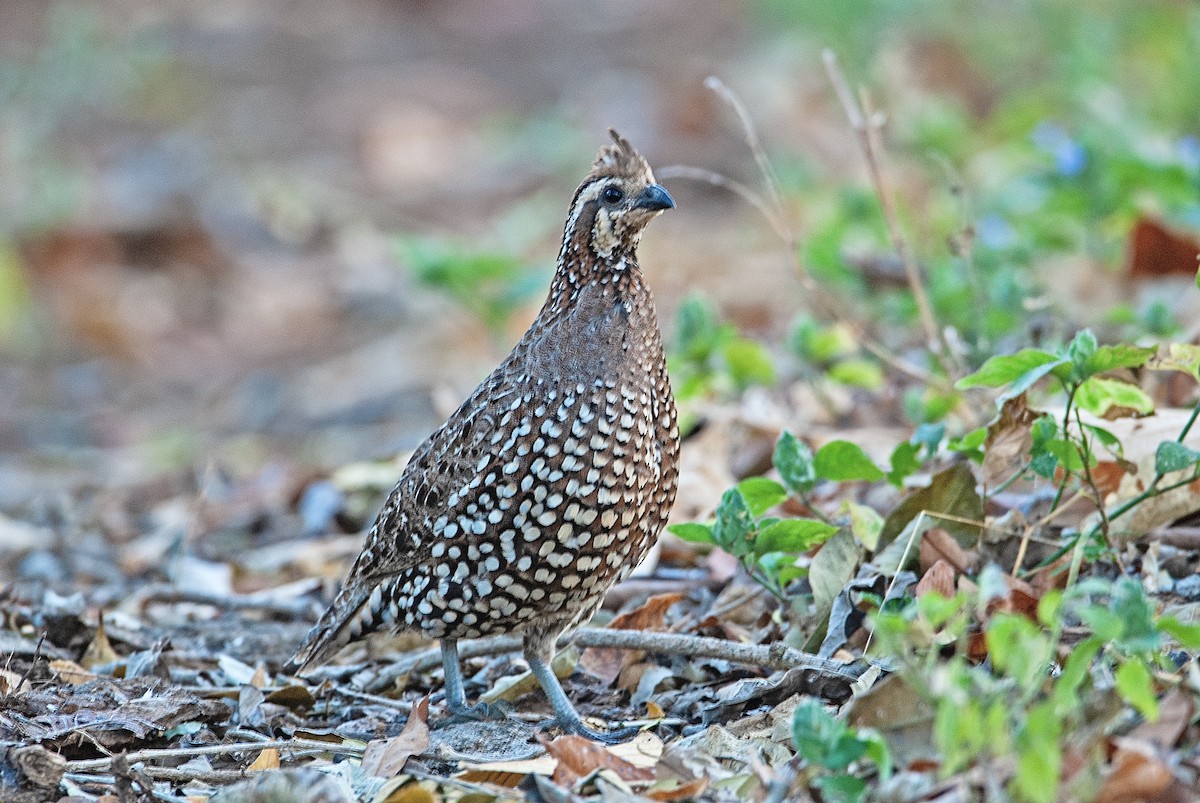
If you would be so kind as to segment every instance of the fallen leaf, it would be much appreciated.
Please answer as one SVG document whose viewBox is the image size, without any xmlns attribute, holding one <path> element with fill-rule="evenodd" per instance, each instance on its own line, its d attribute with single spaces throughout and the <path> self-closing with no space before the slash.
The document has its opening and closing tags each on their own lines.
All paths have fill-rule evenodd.
<svg viewBox="0 0 1200 803">
<path fill-rule="evenodd" d="M 638 767 L 626 760 L 615 755 L 603 746 L 583 737 L 567 734 L 550 741 L 539 739 L 549 753 L 559 762 L 552 777 L 554 783 L 565 788 L 571 788 L 582 778 L 602 768 L 612 771 L 625 782 L 647 782 L 654 779 L 654 773 L 650 768 Z"/>
<path fill-rule="evenodd" d="M 1041 414 L 1028 408 L 1026 393 L 1021 393 L 1005 401 L 996 417 L 988 426 L 982 469 L 982 481 L 986 489 L 995 488 L 1023 467 L 1027 461 L 1032 444 L 1032 424 Z"/>
<path fill-rule="evenodd" d="M 80 660 L 80 665 L 89 670 L 94 667 L 112 663 L 118 660 L 119 656 L 113 648 L 105 632 L 103 612 L 101 612 L 96 632 L 91 642 L 88 646 Z"/>
<path fill-rule="evenodd" d="M 644 791 L 642 796 L 659 801 L 672 801 L 698 799 L 703 791 L 707 788 L 708 779 L 703 777 L 686 782 L 680 782 L 674 779 L 658 782 L 650 789 Z"/>
<path fill-rule="evenodd" d="M 24 679 L 22 675 L 7 669 L 0 669 L 0 696 L 6 696 L 10 694 L 18 694 L 29 689 L 29 684 Z"/>
<path fill-rule="evenodd" d="M 1129 738 L 1139 740 L 1154 746 L 1161 750 L 1170 750 L 1175 746 L 1189 725 L 1195 710 L 1194 698 L 1177 687 L 1167 692 L 1159 702 L 1159 717 L 1156 722 L 1142 722 L 1128 734 Z"/>
<path fill-rule="evenodd" d="M 880 549 L 891 543 L 920 514 L 945 514 L 950 517 L 929 515 L 934 524 L 947 530 L 960 544 L 974 545 L 980 534 L 980 525 L 974 522 L 982 522 L 984 512 L 975 477 L 969 464 L 961 462 L 934 475 L 928 486 L 914 492 L 897 506 L 886 518 L 880 538 Z"/>
<path fill-rule="evenodd" d="M 964 550 L 943 527 L 930 527 L 925 532 L 919 544 L 919 563 L 922 570 L 926 571 L 940 560 L 947 562 L 957 573 L 964 573 L 975 567 L 978 561 L 978 555 L 972 550 Z"/>
<path fill-rule="evenodd" d="M 1200 241 L 1191 235 L 1169 229 L 1160 222 L 1147 217 L 1141 217 L 1135 223 L 1131 233 L 1127 269 L 1127 275 L 1134 280 L 1157 279 L 1172 276 L 1193 277 L 1197 270 L 1197 259 L 1200 252 Z"/>
<path fill-rule="evenodd" d="M 365 773 L 376 777 L 389 778 L 400 773 L 408 759 L 423 752 L 429 746 L 429 728 L 427 722 L 429 696 L 425 695 L 412 709 L 403 730 L 395 737 L 385 740 L 374 740 L 368 743 L 362 759 L 361 767 Z"/>
<path fill-rule="evenodd" d="M 918 598 L 930 593 L 936 593 L 946 598 L 953 598 L 955 591 L 955 569 L 946 561 L 940 558 L 924 575 L 918 583 L 915 590 L 915 594 Z"/>
<path fill-rule="evenodd" d="M 1110 768 L 1100 790 L 1095 799 L 1097 803 L 1134 803 L 1138 801 L 1154 799 L 1170 785 L 1174 777 L 1169 767 L 1157 756 L 1153 746 L 1145 742 L 1128 738 L 1116 738 L 1114 742 L 1116 749 Z"/>
<path fill-rule="evenodd" d="M 268 748 L 261 751 L 252 763 L 246 768 L 248 772 L 253 772 L 280 768 L 280 754 L 278 748 Z"/>
<path fill-rule="evenodd" d="M 665 627 L 665 614 L 670 607 L 683 599 L 685 595 L 680 591 L 652 596 L 636 610 L 614 617 L 608 627 L 613 629 L 657 631 Z M 642 660 L 645 655 L 644 651 L 609 648 L 586 648 L 579 661 L 580 667 L 595 677 L 610 685 L 619 677 L 623 669 Z"/>
</svg>

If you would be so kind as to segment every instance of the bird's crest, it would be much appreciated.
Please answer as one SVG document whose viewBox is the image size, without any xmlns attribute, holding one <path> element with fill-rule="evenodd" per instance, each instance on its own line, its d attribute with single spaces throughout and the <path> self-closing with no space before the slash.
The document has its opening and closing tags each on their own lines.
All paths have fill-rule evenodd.
<svg viewBox="0 0 1200 803">
<path fill-rule="evenodd" d="M 614 144 L 602 146 L 593 165 L 589 179 L 611 176 L 640 180 L 647 184 L 654 183 L 654 178 L 648 163 L 632 145 L 615 130 L 610 128 L 609 132 Z"/>
</svg>

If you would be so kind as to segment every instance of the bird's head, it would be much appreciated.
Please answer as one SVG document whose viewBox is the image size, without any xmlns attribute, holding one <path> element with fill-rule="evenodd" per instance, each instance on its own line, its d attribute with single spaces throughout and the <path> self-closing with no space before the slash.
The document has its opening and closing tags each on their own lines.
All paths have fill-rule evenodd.
<svg viewBox="0 0 1200 803">
<path fill-rule="evenodd" d="M 668 192 L 656 182 L 647 162 L 630 143 L 610 128 L 613 144 L 602 147 L 589 173 L 575 194 L 566 230 L 565 248 L 588 248 L 596 257 L 606 260 L 634 252 L 644 226 L 665 209 L 674 208 L 675 204 Z"/>
</svg>

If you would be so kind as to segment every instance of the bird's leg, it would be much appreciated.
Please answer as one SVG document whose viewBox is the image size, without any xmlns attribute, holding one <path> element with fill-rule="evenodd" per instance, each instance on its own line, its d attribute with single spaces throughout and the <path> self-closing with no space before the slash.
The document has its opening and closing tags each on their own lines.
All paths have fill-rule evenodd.
<svg viewBox="0 0 1200 803">
<path fill-rule="evenodd" d="M 604 732 L 594 731 L 586 725 L 569 699 L 549 664 L 559 632 L 548 633 L 531 633 L 526 636 L 524 655 L 532 673 L 542 687 L 554 711 L 557 723 L 565 732 L 581 736 L 607 744 L 619 744 L 632 738 L 641 730 L 637 726 Z"/>
<path fill-rule="evenodd" d="M 508 715 L 505 707 L 500 705 L 490 705 L 484 702 L 471 706 L 467 704 L 461 670 L 458 657 L 457 639 L 441 639 L 440 646 L 444 666 L 445 692 L 445 699 L 450 722 L 473 721 L 504 718 Z"/>
</svg>

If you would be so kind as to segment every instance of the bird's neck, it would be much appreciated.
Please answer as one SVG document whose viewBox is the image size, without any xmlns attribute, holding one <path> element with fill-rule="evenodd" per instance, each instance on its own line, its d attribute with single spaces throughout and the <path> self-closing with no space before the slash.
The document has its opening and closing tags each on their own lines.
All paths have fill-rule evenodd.
<svg viewBox="0 0 1200 803">
<path fill-rule="evenodd" d="M 570 313 L 585 288 L 601 289 L 605 295 L 611 293 L 614 303 L 622 301 L 632 305 L 640 301 L 646 290 L 638 263 L 635 249 L 618 250 L 605 257 L 601 257 L 585 245 L 575 248 L 578 243 L 568 241 L 563 248 L 542 315 L 557 315 Z"/>
</svg>

